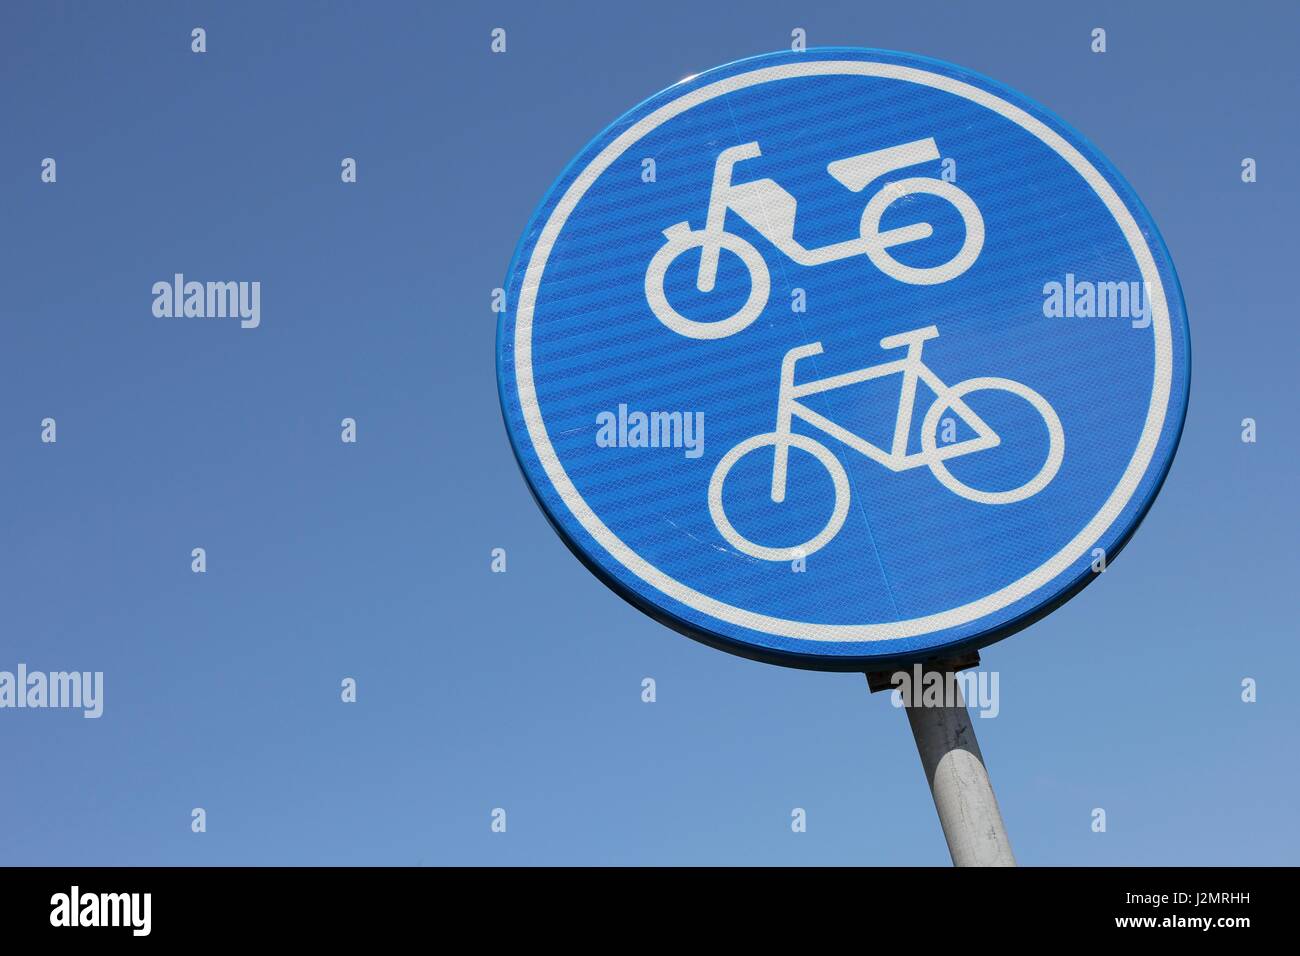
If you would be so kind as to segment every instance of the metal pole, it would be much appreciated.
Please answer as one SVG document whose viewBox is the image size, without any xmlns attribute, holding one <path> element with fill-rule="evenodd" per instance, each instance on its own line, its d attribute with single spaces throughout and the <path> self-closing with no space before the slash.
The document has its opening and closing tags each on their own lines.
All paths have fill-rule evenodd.
<svg viewBox="0 0 1300 956">
<path fill-rule="evenodd" d="M 955 695 L 954 706 L 911 706 L 904 694 L 904 704 L 954 865 L 959 867 L 974 866 L 1015 866 L 1016 862 L 959 684 L 947 668 L 942 671 L 945 684 Z"/>
<path fill-rule="evenodd" d="M 871 671 L 865 674 L 871 693 L 908 689 L 920 695 L 901 694 L 954 865 L 959 866 L 1016 866 L 1015 859 L 955 672 L 979 666 L 980 656 L 976 650 L 948 659 L 915 664 L 908 670 Z M 929 672 L 942 678 L 943 700 L 952 706 L 925 706 L 921 685 Z"/>
</svg>

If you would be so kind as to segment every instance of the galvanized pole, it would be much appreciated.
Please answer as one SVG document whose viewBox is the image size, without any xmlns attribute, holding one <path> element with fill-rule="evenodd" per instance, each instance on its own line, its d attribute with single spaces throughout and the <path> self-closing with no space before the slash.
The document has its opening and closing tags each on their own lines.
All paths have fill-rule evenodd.
<svg viewBox="0 0 1300 956">
<path fill-rule="evenodd" d="M 938 664 L 929 668 L 942 674 L 951 705 L 924 705 L 903 695 L 903 701 L 954 865 L 959 867 L 976 866 L 1016 866 L 1009 839 L 958 681 L 954 680 L 954 670 L 972 665 L 967 661 Z M 873 689 L 880 689 L 880 675 L 868 675 Z"/>
</svg>

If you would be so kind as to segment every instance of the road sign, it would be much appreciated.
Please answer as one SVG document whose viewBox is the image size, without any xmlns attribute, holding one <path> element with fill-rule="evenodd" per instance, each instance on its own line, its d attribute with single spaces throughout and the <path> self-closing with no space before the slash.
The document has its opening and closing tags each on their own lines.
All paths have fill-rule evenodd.
<svg viewBox="0 0 1300 956">
<path fill-rule="evenodd" d="M 904 53 L 835 48 L 757 56 L 683 80 L 618 118 L 572 161 L 536 211 L 514 254 L 496 348 L 504 419 L 523 474 L 554 527 L 592 571 L 640 609 L 696 638 L 745 656 L 807 668 L 867 670 L 983 646 L 1028 624 L 1072 596 L 1111 562 L 1149 508 L 1173 459 L 1186 410 L 1190 357 L 1184 303 L 1168 250 L 1133 190 L 1092 144 L 1042 107 L 1004 86 L 960 67 Z"/>
</svg>

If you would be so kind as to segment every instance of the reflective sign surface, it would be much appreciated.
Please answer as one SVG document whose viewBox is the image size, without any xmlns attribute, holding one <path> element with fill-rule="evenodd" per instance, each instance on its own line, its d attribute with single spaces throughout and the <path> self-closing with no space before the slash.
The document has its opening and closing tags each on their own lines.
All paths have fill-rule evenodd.
<svg viewBox="0 0 1300 956">
<path fill-rule="evenodd" d="M 1168 253 L 1134 192 L 1094 147 L 1042 107 L 979 74 L 924 58 L 880 51 L 830 49 L 756 57 L 684 80 L 633 109 L 590 143 L 564 172 L 531 220 L 511 264 L 498 340 L 498 378 L 505 421 L 524 475 L 556 529 L 599 577 L 645 611 L 714 646 L 781 663 L 835 669 L 867 668 L 987 644 L 1060 604 L 1106 565 L 1148 509 L 1173 458 L 1186 409 L 1190 348 L 1182 298 Z"/>
</svg>

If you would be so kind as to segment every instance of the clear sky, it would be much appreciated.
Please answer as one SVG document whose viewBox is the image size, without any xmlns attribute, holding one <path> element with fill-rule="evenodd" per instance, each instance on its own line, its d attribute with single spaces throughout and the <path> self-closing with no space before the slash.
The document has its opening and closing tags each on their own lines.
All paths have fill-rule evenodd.
<svg viewBox="0 0 1300 956">
<path fill-rule="evenodd" d="M 1143 198 L 1168 244 L 1186 295 L 1193 343 L 1192 406 L 1168 484 L 1135 538 L 1102 579 L 1049 618 L 983 653 L 1000 678 L 1000 714 L 975 723 L 1022 864 L 1295 864 L 1296 717 L 1285 682 L 1296 673 L 1296 256 L 1296 10 L 1248 2 L 1194 14 L 1164 4 L 808 4 L 762 0 L 745 4 L 4 3 L 0 15 L 0 669 L 104 671 L 104 713 L 0 709 L 0 864 L 947 863 L 947 853 L 904 716 L 855 675 L 795 671 L 733 658 L 669 632 L 611 594 L 570 555 L 533 503 L 511 455 L 496 398 L 492 297 L 529 215 L 570 158 L 621 112 L 687 74 L 787 45 L 798 26 L 812 45 L 859 45 L 911 51 L 964 65 L 1009 84 L 1052 109 L 1102 149 Z M 261 324 L 155 318 L 151 286 L 174 275 L 261 282 Z M 507 29 L 507 53 L 489 52 L 492 28 Z M 1107 53 L 1089 52 L 1092 28 L 1107 29 Z M 1241 182 L 1242 158 L 1258 160 L 1258 183 Z M 340 182 L 342 158 L 357 159 L 358 182 Z M 491 549 L 506 549 L 508 573 L 490 572 Z M 191 53 L 192 28 L 207 29 L 207 53 Z M 358 442 L 340 442 L 342 418 L 357 420 Z M 343 678 L 357 680 L 358 702 L 339 701 Z M 207 549 L 207 573 L 190 572 L 194 547 Z M 194 807 L 207 810 L 207 833 L 190 832 Z M 794 807 L 807 810 L 807 833 L 790 832 Z M 1241 702 L 1242 679 L 1258 681 L 1258 702 Z M 40 442 L 44 418 L 57 419 L 57 443 Z M 43 158 L 57 159 L 57 183 L 41 182 Z M 507 810 L 507 833 L 490 832 L 495 807 Z M 657 681 L 657 702 L 641 702 L 642 678 Z M 1257 420 L 1258 442 L 1240 440 L 1245 417 Z M 1107 832 L 1091 832 L 1093 808 L 1106 809 Z"/>
</svg>

